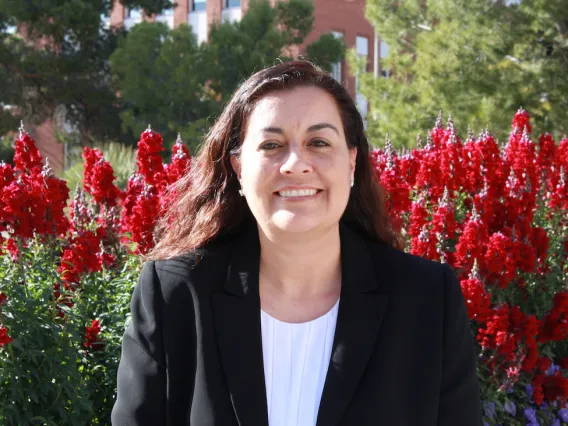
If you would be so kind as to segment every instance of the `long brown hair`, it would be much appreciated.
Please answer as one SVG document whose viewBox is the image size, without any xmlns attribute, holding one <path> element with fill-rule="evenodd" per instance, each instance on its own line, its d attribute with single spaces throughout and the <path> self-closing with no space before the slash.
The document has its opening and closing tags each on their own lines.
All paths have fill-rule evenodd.
<svg viewBox="0 0 568 426">
<path fill-rule="evenodd" d="M 239 182 L 230 162 L 230 155 L 239 155 L 247 120 L 258 100 L 270 92 L 291 89 L 300 86 L 314 86 L 322 89 L 335 98 L 342 119 L 348 147 L 357 149 L 356 165 L 354 177 L 355 183 L 341 221 L 369 239 L 402 250 L 402 242 L 390 225 L 385 209 L 385 194 L 374 171 L 369 154 L 370 145 L 365 135 L 363 121 L 350 95 L 336 80 L 308 61 L 291 61 L 272 66 L 255 73 L 239 87 L 205 137 L 203 144 L 188 173 L 173 186 L 174 200 L 158 223 L 155 232 L 156 245 L 145 258 L 154 260 L 171 258 L 201 247 L 217 238 L 237 231 L 246 223 L 254 219 L 245 199 L 238 194 Z"/>
</svg>

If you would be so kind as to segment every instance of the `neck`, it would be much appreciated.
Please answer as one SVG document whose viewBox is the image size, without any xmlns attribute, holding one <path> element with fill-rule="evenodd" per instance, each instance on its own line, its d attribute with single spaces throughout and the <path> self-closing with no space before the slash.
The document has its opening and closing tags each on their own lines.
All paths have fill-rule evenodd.
<svg viewBox="0 0 568 426">
<path fill-rule="evenodd" d="M 278 294 L 285 299 L 296 301 L 311 299 L 338 293 L 341 285 L 341 253 L 340 246 L 339 225 L 313 235 L 288 234 L 278 235 L 272 234 L 268 235 L 259 228 L 259 237 L 261 249 L 260 262 L 260 281 L 267 291 Z"/>
</svg>

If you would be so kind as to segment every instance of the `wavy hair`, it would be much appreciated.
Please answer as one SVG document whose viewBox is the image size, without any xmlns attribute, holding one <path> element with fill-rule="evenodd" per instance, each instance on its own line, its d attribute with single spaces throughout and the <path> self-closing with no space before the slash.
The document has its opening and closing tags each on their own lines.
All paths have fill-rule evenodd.
<svg viewBox="0 0 568 426">
<path fill-rule="evenodd" d="M 364 131 L 363 121 L 353 100 L 345 88 L 329 75 L 308 61 L 291 61 L 268 67 L 252 75 L 235 92 L 212 127 L 206 135 L 198 155 L 194 158 L 190 171 L 177 182 L 171 190 L 172 201 L 157 224 L 154 234 L 156 245 L 145 257 L 149 260 L 155 260 L 171 258 L 199 248 L 223 236 L 237 232 L 254 218 L 244 198 L 239 195 L 239 183 L 230 161 L 230 155 L 239 155 L 247 120 L 258 100 L 269 93 L 304 86 L 315 86 L 325 91 L 335 99 L 341 118 L 349 149 L 357 148 L 357 153 L 353 187 L 341 221 L 366 238 L 402 250 L 403 245 L 400 237 L 392 228 L 385 209 L 385 193 L 378 180 L 369 154 L 371 148 Z"/>
</svg>

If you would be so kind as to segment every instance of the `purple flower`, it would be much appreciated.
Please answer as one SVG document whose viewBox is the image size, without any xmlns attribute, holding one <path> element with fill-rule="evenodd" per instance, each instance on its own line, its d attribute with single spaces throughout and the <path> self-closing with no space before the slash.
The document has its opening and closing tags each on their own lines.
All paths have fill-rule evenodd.
<svg viewBox="0 0 568 426">
<path fill-rule="evenodd" d="M 560 420 L 559 419 L 555 419 L 551 425 L 552 426 L 561 426 Z"/>
<path fill-rule="evenodd" d="M 563 420 L 561 421 L 568 422 L 568 408 L 566 408 L 558 411 L 558 416 Z"/>
<path fill-rule="evenodd" d="M 532 385 L 531 384 L 527 384 L 525 390 L 527 395 L 529 399 L 531 399 L 533 394 L 534 389 Z"/>
<path fill-rule="evenodd" d="M 536 412 L 533 408 L 529 407 L 526 407 L 524 410 L 524 415 L 526 419 L 530 422 L 531 426 L 536 424 L 537 426 L 538 424 L 538 422 L 536 416 Z"/>
<path fill-rule="evenodd" d="M 553 363 L 552 363 L 548 370 L 547 370 L 545 374 L 548 376 L 554 375 L 556 372 L 560 370 L 560 366 Z"/>
<path fill-rule="evenodd" d="M 484 402 L 483 406 L 485 413 L 489 418 L 493 419 L 495 414 L 495 403 L 493 402 L 487 401 L 485 402 Z"/>
<path fill-rule="evenodd" d="M 508 400 L 504 405 L 504 409 L 505 411 L 513 416 L 517 415 L 516 414 L 516 406 L 513 401 Z"/>
<path fill-rule="evenodd" d="M 488 423 L 485 421 L 483 421 L 483 426 L 490 426 L 489 423 Z"/>
</svg>

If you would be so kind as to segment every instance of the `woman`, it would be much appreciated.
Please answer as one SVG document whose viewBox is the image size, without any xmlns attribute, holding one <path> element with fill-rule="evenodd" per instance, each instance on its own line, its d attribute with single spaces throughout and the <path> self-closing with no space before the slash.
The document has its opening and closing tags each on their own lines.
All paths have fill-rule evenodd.
<svg viewBox="0 0 568 426">
<path fill-rule="evenodd" d="M 276 65 L 254 74 L 238 89 L 207 136 L 192 171 L 174 188 L 177 197 L 157 231 L 158 243 L 145 264 L 132 299 L 132 320 L 124 336 L 118 376 L 118 397 L 112 413 L 113 425 L 271 426 L 408 425 L 481 426 L 476 360 L 464 299 L 451 267 L 403 253 L 399 239 L 389 227 L 383 204 L 385 200 L 369 159 L 369 144 L 364 133 L 362 120 L 349 94 L 336 81 L 308 62 L 300 61 Z"/>
</svg>

